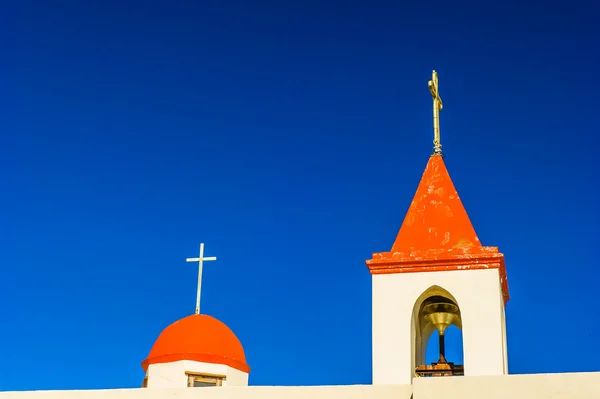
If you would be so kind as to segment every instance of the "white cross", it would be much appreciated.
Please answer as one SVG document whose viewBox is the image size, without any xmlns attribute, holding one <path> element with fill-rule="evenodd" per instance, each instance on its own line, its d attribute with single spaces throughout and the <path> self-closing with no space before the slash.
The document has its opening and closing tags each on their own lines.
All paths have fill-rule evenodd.
<svg viewBox="0 0 600 399">
<path fill-rule="evenodd" d="M 213 261 L 217 259 L 216 257 L 204 257 L 204 244 L 201 242 L 200 247 L 199 257 L 195 258 L 186 258 L 186 262 L 198 262 L 199 266 L 198 279 L 197 295 L 196 302 L 196 308 L 195 313 L 199 315 L 200 309 L 200 303 L 201 289 L 202 277 L 203 261 Z"/>
</svg>

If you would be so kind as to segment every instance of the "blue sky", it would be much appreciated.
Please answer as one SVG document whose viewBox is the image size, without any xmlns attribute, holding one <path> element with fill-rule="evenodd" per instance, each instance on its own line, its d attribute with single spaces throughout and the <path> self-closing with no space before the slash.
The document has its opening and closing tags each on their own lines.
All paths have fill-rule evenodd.
<svg viewBox="0 0 600 399">
<path fill-rule="evenodd" d="M 365 262 L 373 252 L 390 250 L 432 149 L 431 97 L 426 85 L 433 69 L 438 70 L 442 97 L 441 134 L 447 166 L 482 243 L 497 246 L 505 254 L 511 293 L 507 314 L 510 373 L 597 371 L 598 318 L 593 316 L 597 295 L 599 229 L 597 155 L 600 141 L 596 124 L 599 106 L 597 65 L 600 31 L 593 2 L 571 1 L 559 6 L 510 1 L 487 6 L 480 2 L 426 2 L 419 6 L 389 2 L 101 1 L 5 1 L 0 6 L 1 83 L 0 200 L 0 321 L 0 390 L 139 387 L 144 376 L 140 364 L 165 325 L 194 312 L 197 269 L 184 258 L 197 255 L 199 241 L 206 242 L 206 255 L 219 257 L 205 267 L 201 310 L 227 323 L 242 341 L 252 370 L 249 383 L 285 385 L 371 383 L 371 285 Z"/>
</svg>

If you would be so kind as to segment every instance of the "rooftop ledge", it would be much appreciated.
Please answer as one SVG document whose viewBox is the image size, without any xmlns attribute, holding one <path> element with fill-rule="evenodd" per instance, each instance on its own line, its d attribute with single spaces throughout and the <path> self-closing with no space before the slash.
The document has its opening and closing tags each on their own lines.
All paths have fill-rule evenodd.
<svg viewBox="0 0 600 399">
<path fill-rule="evenodd" d="M 508 286 L 504 259 L 504 255 L 498 251 L 498 247 L 480 246 L 443 249 L 431 249 L 373 253 L 372 259 L 365 261 L 371 274 L 388 274 L 466 270 L 489 269 L 499 269 L 500 277 L 505 304 L 509 300 Z"/>
</svg>

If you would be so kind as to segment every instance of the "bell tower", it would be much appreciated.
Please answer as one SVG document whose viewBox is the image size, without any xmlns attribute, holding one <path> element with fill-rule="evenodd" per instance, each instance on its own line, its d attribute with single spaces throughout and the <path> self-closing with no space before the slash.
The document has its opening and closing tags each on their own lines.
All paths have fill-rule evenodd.
<svg viewBox="0 0 600 399">
<path fill-rule="evenodd" d="M 391 250 L 372 254 L 372 258 L 366 262 L 372 277 L 373 384 L 410 384 L 413 378 L 424 377 L 503 375 L 508 373 L 505 324 L 505 305 L 509 298 L 504 259 L 497 247 L 483 246 L 477 236 L 444 163 L 439 136 L 439 112 L 441 105 L 436 71 L 429 85 L 434 101 L 434 152 L 430 157 L 415 194 Z M 445 356 L 445 331 L 451 324 L 461 329 L 464 364 L 456 364 Z M 426 364 L 425 357 L 427 345 L 433 333 L 439 336 L 439 360 Z"/>
</svg>

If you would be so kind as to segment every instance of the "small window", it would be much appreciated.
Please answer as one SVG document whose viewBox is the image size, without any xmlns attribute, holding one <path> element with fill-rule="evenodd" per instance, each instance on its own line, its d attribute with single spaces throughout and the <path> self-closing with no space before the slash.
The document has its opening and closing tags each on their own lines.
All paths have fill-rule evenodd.
<svg viewBox="0 0 600 399">
<path fill-rule="evenodd" d="M 188 387 L 203 387 L 218 386 L 222 386 L 223 381 L 225 380 L 225 376 L 220 375 L 204 374 L 190 372 L 186 372 L 188 379 Z"/>
<path fill-rule="evenodd" d="M 148 377 L 146 376 L 143 381 L 142 386 L 142 388 L 147 388 Z"/>
</svg>

